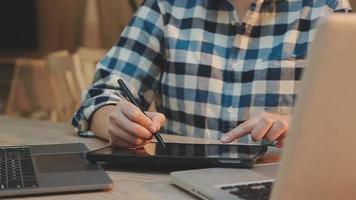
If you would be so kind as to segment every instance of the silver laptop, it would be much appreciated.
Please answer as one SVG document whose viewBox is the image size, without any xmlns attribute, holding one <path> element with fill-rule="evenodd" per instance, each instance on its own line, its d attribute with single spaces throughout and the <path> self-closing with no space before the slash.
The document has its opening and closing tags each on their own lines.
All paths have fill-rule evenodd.
<svg viewBox="0 0 356 200">
<path fill-rule="evenodd" d="M 90 163 L 85 159 L 85 154 L 88 150 L 84 144 L 76 143 L 71 144 L 34 145 L 26 146 L 12 146 L 0 147 L 0 198 L 5 197 L 24 195 L 42 194 L 64 192 L 95 190 L 101 190 L 111 188 L 112 182 L 101 167 L 96 164 Z"/>
<path fill-rule="evenodd" d="M 313 199 L 356 199 L 356 125 L 356 15 L 335 15 L 320 24 L 307 61 L 307 68 L 304 73 L 303 80 L 293 118 L 292 123 L 282 155 L 281 164 L 260 165 L 251 170 L 239 169 L 228 169 L 216 168 L 175 172 L 171 173 L 171 182 L 181 188 L 203 199 L 227 200 L 232 199 L 273 199 L 281 200 L 292 199 L 304 200 Z"/>
</svg>

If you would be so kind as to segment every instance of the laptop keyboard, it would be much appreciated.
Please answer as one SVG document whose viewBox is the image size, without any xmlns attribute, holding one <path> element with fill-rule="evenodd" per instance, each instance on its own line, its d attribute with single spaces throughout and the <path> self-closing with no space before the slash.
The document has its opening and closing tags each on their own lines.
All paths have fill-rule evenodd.
<svg viewBox="0 0 356 200">
<path fill-rule="evenodd" d="M 224 186 L 220 189 L 225 190 L 229 192 L 234 195 L 238 196 L 240 198 L 248 200 L 268 200 L 269 197 L 271 192 L 273 182 L 271 181 L 268 181 L 264 182 L 254 183 L 242 185 L 234 185 Z"/>
<path fill-rule="evenodd" d="M 38 187 L 37 179 L 36 178 L 32 159 L 30 149 L 29 147 L 0 147 L 0 192 L 6 190 L 14 189 L 31 188 Z"/>
</svg>

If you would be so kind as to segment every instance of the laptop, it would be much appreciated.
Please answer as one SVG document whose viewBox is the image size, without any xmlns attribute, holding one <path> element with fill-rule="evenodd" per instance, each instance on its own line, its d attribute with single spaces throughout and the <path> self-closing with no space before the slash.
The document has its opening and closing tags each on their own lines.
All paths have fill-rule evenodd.
<svg viewBox="0 0 356 200">
<path fill-rule="evenodd" d="M 85 155 L 88 150 L 84 144 L 78 143 L 73 143 L 69 144 L 34 145 L 24 146 L 6 146 L 0 147 L 0 198 L 14 196 L 67 192 L 97 190 L 102 190 L 111 188 L 112 182 L 103 169 L 97 164 L 90 163 L 86 160 Z"/>
<path fill-rule="evenodd" d="M 315 199 L 356 199 L 355 185 L 356 181 L 356 140 L 355 136 L 356 110 L 356 15 L 340 15 L 332 16 L 321 23 L 319 27 L 307 61 L 308 66 L 305 70 L 290 130 L 283 151 L 280 164 L 258 165 L 251 170 L 241 169 L 228 169 L 216 168 L 171 172 L 171 182 L 181 188 L 203 199 L 217 200 L 244 199 L 275 199 L 279 200 L 294 199 L 302 200 Z"/>
</svg>

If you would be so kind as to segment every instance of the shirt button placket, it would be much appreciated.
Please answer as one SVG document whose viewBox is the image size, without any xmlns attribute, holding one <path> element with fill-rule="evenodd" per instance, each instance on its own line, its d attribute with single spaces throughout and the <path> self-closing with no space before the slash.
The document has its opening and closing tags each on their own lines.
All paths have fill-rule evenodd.
<svg viewBox="0 0 356 200">
<path fill-rule="evenodd" d="M 234 108 L 231 106 L 230 106 L 227 111 L 230 115 L 231 114 L 234 112 Z"/>
<path fill-rule="evenodd" d="M 237 63 L 233 63 L 231 66 L 232 69 L 237 70 L 238 68 L 238 64 Z"/>
</svg>

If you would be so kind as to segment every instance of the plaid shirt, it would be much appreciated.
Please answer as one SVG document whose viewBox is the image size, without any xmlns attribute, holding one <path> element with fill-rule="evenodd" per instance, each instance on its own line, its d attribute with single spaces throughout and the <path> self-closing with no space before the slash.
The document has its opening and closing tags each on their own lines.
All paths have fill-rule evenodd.
<svg viewBox="0 0 356 200">
<path fill-rule="evenodd" d="M 117 83 L 118 78 L 123 79 L 135 96 L 146 110 L 154 100 L 157 111 L 164 113 L 167 118 L 165 133 L 215 139 L 256 114 L 265 111 L 283 114 L 291 114 L 302 70 L 305 66 L 305 56 L 315 33 L 315 28 L 320 20 L 336 11 L 347 12 L 351 10 L 348 0 L 258 0 L 251 5 L 244 19 L 239 23 L 233 4 L 227 0 L 146 0 L 133 17 L 117 43 L 98 64 L 93 84 L 88 90 L 80 107 L 73 117 L 72 123 L 80 136 L 95 136 L 88 129 L 91 115 L 100 107 L 115 103 L 123 98 Z"/>
</svg>

